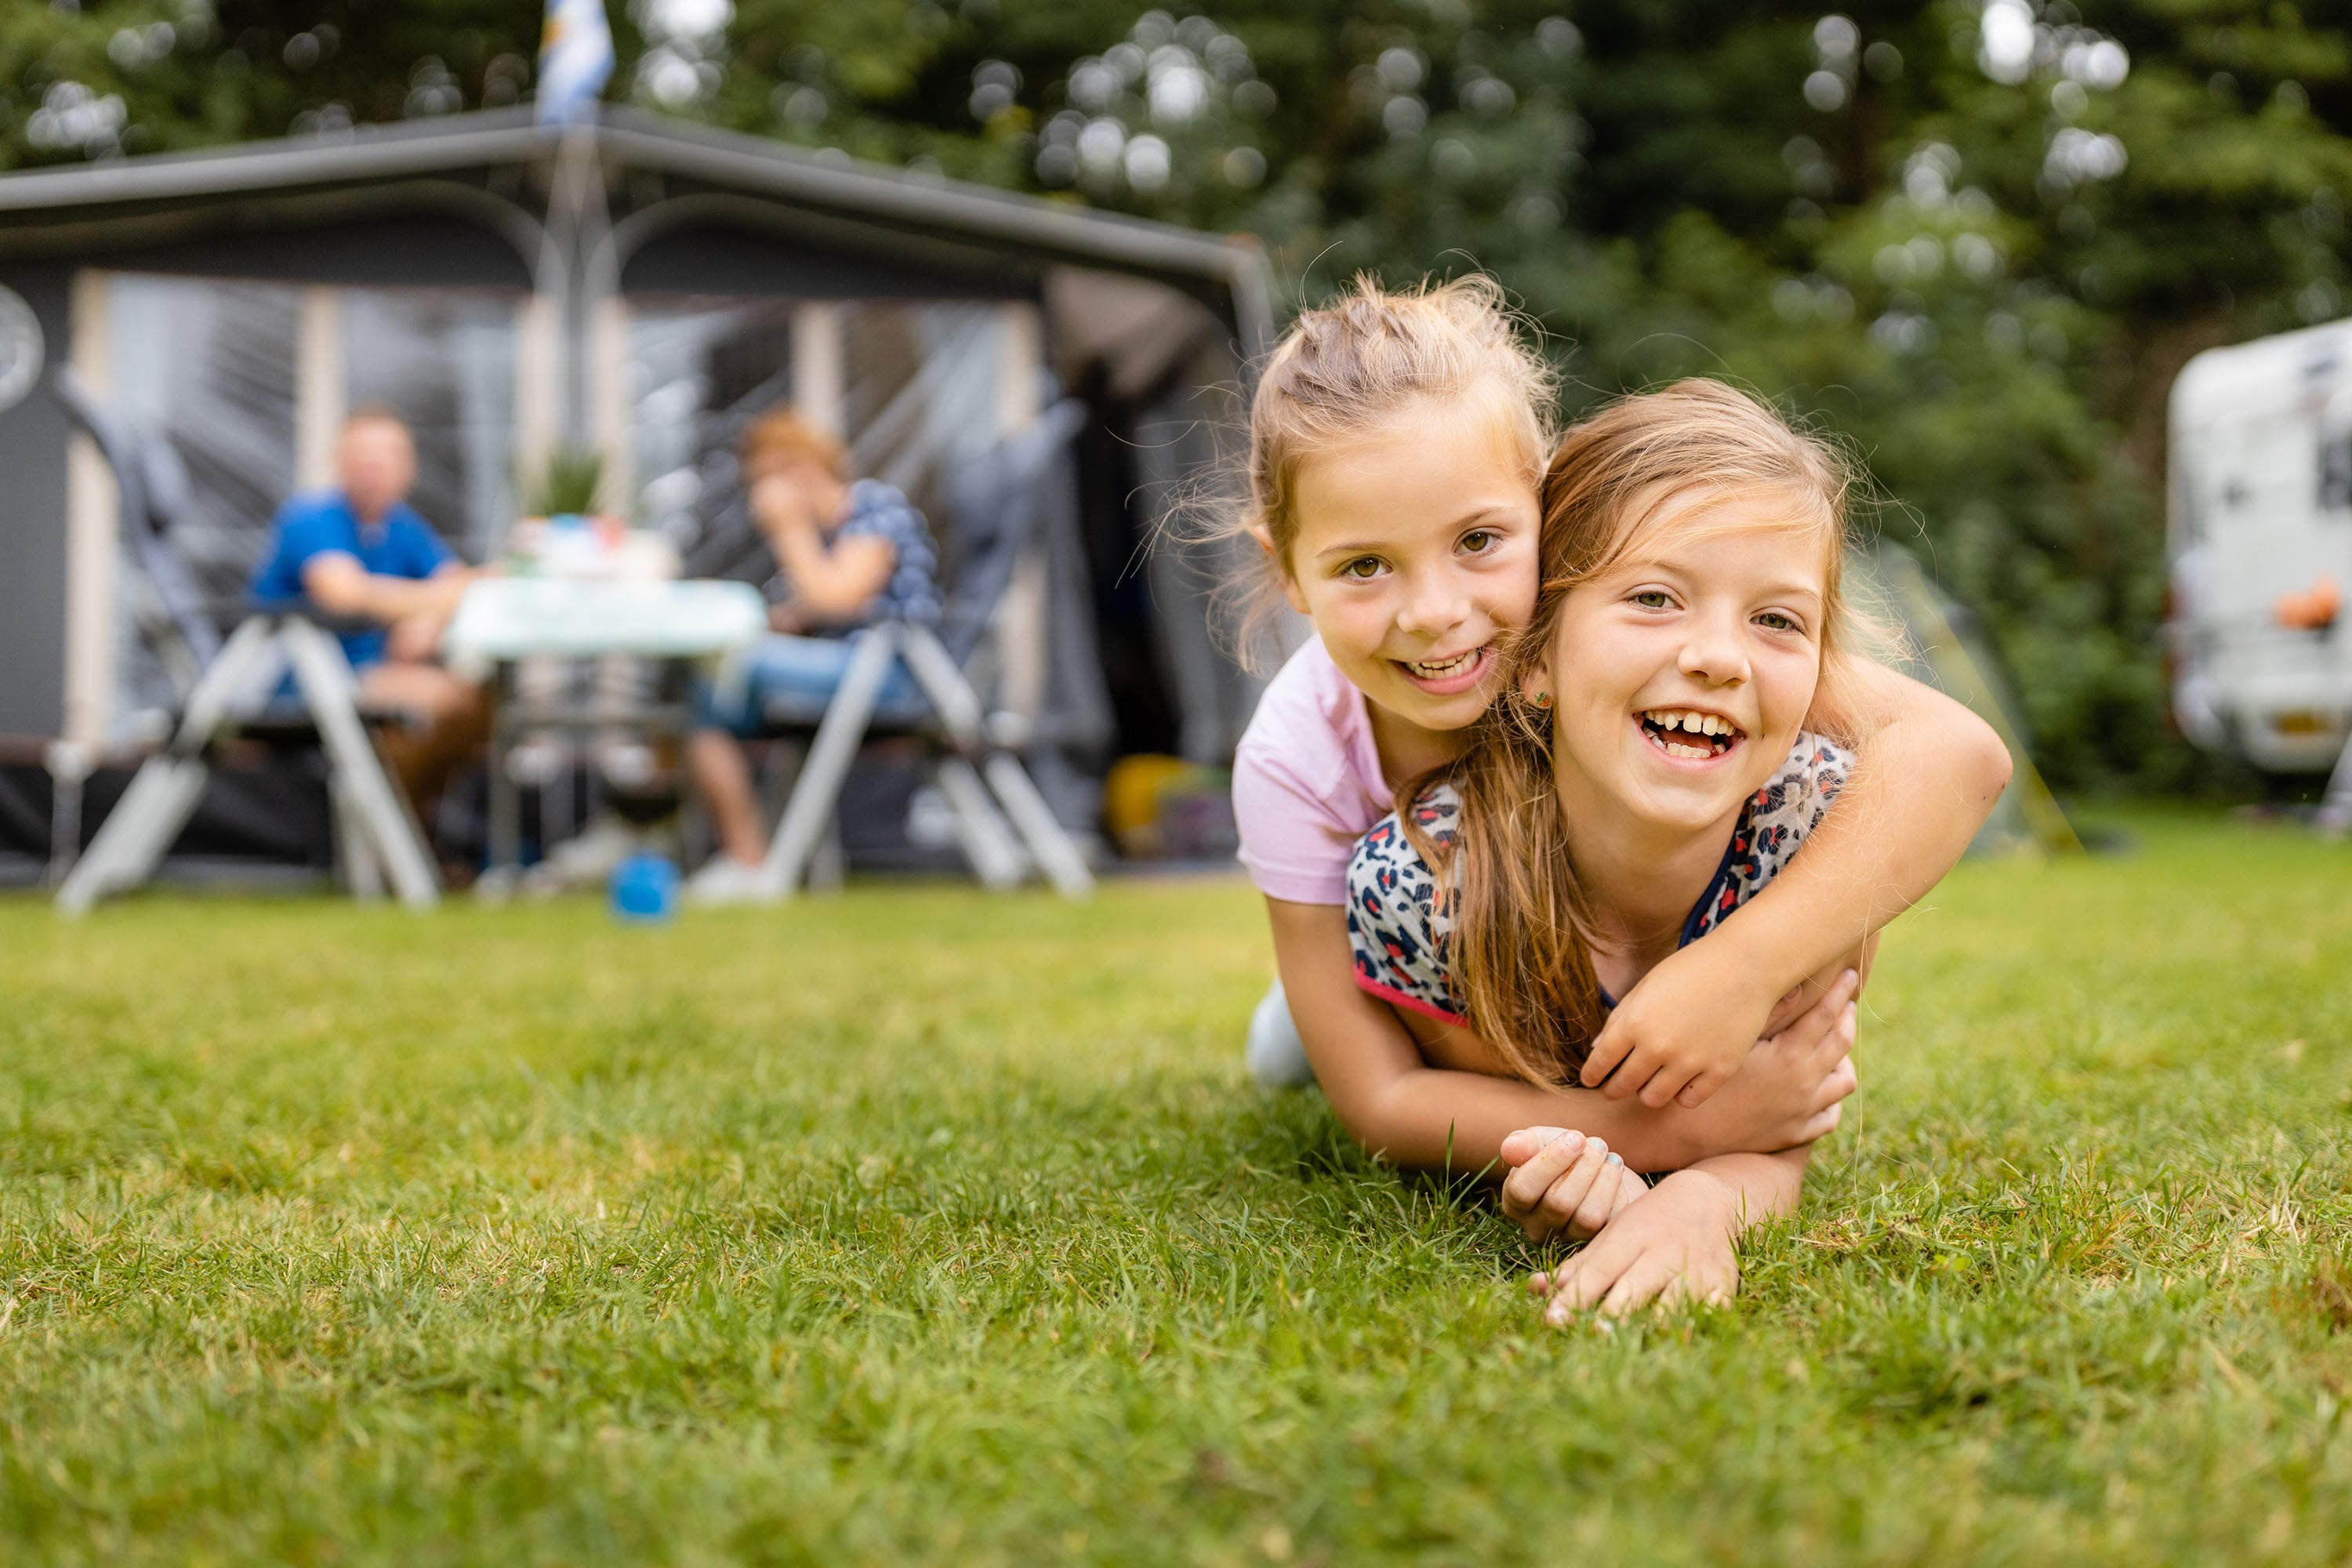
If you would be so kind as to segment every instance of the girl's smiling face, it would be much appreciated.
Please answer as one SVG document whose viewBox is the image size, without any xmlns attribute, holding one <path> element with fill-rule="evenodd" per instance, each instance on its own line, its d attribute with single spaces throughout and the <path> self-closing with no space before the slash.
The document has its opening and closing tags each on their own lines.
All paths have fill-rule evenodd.
<svg viewBox="0 0 2352 1568">
<path fill-rule="evenodd" d="M 1814 698 L 1820 677 L 1832 531 L 1785 495 L 1732 495 L 1701 489 L 1670 496 L 1642 521 L 1612 563 L 1568 590 L 1549 656 L 1529 672 L 1526 689 L 1556 697 L 1553 763 L 1569 823 L 1607 832 L 1611 822 L 1681 833 L 1725 826 L 1787 757 Z"/>
<path fill-rule="evenodd" d="M 1335 665 L 1375 706 L 1420 731 L 1451 734 L 1473 723 L 1492 700 L 1500 637 L 1526 621 L 1535 598 L 1539 515 L 1534 482 L 1473 398 L 1434 413 L 1425 405 L 1407 410 L 1363 440 L 1307 458 L 1296 469 L 1294 511 L 1298 526 L 1285 564 L 1286 593 L 1293 607 L 1310 619 Z"/>
</svg>

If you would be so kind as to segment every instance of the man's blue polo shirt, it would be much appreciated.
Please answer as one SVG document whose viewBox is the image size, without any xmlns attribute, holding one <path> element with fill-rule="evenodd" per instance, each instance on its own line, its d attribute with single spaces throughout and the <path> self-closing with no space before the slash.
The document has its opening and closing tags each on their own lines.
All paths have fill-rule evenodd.
<svg viewBox="0 0 2352 1568">
<path fill-rule="evenodd" d="M 403 502 L 394 504 L 375 525 L 362 525 L 341 490 L 324 490 L 299 494 L 283 504 L 275 520 L 271 549 L 253 583 L 253 596 L 265 602 L 299 600 L 306 596 L 302 575 L 307 565 L 321 553 L 339 552 L 353 557 L 371 574 L 423 581 L 457 558 L 449 547 L 415 510 Z M 341 635 L 344 650 L 355 668 L 383 658 L 387 635 L 381 628 Z"/>
</svg>

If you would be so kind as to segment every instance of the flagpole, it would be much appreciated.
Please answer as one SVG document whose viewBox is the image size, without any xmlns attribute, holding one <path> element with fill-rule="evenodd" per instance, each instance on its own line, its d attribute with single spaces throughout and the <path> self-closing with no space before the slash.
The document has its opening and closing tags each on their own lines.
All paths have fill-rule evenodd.
<svg viewBox="0 0 2352 1568">
<path fill-rule="evenodd" d="M 547 0 L 540 67 L 538 119 L 560 134 L 546 210 L 549 242 L 534 288 L 557 310 L 558 440 L 571 450 L 583 449 L 592 440 L 593 420 L 588 385 L 593 371 L 592 341 L 600 301 L 589 295 L 609 293 L 615 286 L 591 276 L 590 260 L 605 243 L 611 227 L 599 142 L 599 95 L 614 67 L 613 46 L 604 0 Z"/>
</svg>

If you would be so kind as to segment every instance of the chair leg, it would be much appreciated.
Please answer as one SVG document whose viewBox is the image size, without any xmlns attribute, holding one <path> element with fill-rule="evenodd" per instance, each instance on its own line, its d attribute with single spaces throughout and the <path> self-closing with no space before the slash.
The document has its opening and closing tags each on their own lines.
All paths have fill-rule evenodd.
<svg viewBox="0 0 2352 1568">
<path fill-rule="evenodd" d="M 987 781 L 1020 834 L 1029 854 L 1066 899 L 1083 899 L 1092 894 L 1095 882 L 1076 844 L 1059 824 L 1016 757 L 987 741 L 979 697 L 944 647 L 927 627 L 909 627 L 905 653 L 908 667 L 956 744 L 971 755 L 986 754 L 985 770 Z"/>
<path fill-rule="evenodd" d="M 338 774 L 330 770 L 329 788 L 335 832 L 336 858 L 341 880 L 358 900 L 368 903 L 383 899 L 386 890 L 382 858 L 374 850 L 372 834 L 358 805 Z"/>
<path fill-rule="evenodd" d="M 897 626 L 886 625 L 874 627 L 859 641 L 811 744 L 761 873 L 761 892 L 768 899 L 788 899 L 797 890 L 825 826 L 835 810 L 840 792 L 864 737 L 882 684 L 900 647 Z"/>
<path fill-rule="evenodd" d="M 976 756 L 988 746 L 979 696 L 938 637 L 925 626 L 906 627 L 904 654 L 909 671 L 958 749 Z"/>
<path fill-rule="evenodd" d="M 1096 883 L 1080 851 L 1052 812 L 1019 760 L 1009 752 L 999 751 L 988 759 L 983 769 L 988 783 L 1022 837 L 1031 855 L 1061 895 L 1069 900 L 1085 900 L 1092 895 Z"/>
<path fill-rule="evenodd" d="M 772 836 L 778 826 L 806 762 L 807 747 L 789 738 L 779 738 L 770 742 L 761 765 L 755 771 L 755 782 L 761 804 L 763 825 Z"/>
<path fill-rule="evenodd" d="M 812 890 L 831 893 L 839 891 L 845 881 L 846 857 L 840 829 L 839 815 L 837 811 L 827 820 L 824 831 L 812 855 L 806 877 L 806 886 Z"/>
<path fill-rule="evenodd" d="M 306 704 L 319 728 L 336 782 L 347 792 L 403 902 L 415 910 L 432 909 L 439 900 L 438 878 L 406 807 L 385 773 L 352 701 L 355 685 L 339 647 L 318 627 L 299 620 L 288 620 L 280 635 Z"/>
<path fill-rule="evenodd" d="M 171 749 L 183 755 L 194 756 L 212 739 L 224 721 L 244 709 L 267 700 L 267 684 L 273 683 L 285 669 L 275 622 L 268 616 L 254 616 L 239 624 L 191 693 Z"/>
<path fill-rule="evenodd" d="M 61 887 L 79 856 L 85 787 L 95 763 L 91 749 L 80 743 L 57 741 L 46 749 L 45 764 L 51 779 L 50 861 L 44 879 L 51 889 Z"/>
<path fill-rule="evenodd" d="M 201 800 L 210 770 L 199 760 L 160 755 L 148 758 L 89 847 L 58 890 L 56 908 L 68 918 L 82 915 L 101 897 L 141 885 L 150 877 Z"/>
<path fill-rule="evenodd" d="M 239 626 L 191 693 L 180 727 L 166 752 L 148 759 L 58 890 L 56 906 L 63 916 L 79 917 L 107 894 L 139 885 L 150 876 L 200 802 L 209 773 L 202 753 L 222 722 L 251 696 L 251 689 L 277 669 L 272 621 L 256 616 Z"/>
<path fill-rule="evenodd" d="M 968 759 L 951 754 L 940 758 L 935 768 L 938 784 L 952 812 L 957 826 L 959 842 L 981 883 L 993 890 L 1005 890 L 1018 886 L 1027 869 L 1024 857 Z"/>
</svg>

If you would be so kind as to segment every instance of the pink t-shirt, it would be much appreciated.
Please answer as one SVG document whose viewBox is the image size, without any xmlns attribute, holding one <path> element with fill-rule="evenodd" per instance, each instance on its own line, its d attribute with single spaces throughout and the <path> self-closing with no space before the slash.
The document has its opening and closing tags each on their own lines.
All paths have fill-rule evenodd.
<svg viewBox="0 0 2352 1568">
<path fill-rule="evenodd" d="M 1242 862 L 1261 891 L 1272 898 L 1301 903 L 1343 905 L 1348 901 L 1348 871 L 1355 842 L 1393 807 L 1392 791 L 1384 780 L 1363 694 L 1339 671 L 1318 638 L 1308 638 L 1269 683 L 1236 750 L 1233 790 Z"/>
</svg>

